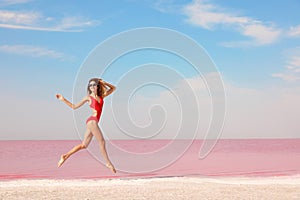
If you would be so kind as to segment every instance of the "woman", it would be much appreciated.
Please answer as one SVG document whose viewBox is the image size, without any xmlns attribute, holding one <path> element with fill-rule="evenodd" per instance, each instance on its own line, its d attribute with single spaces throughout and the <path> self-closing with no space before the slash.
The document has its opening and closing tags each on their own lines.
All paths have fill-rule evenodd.
<svg viewBox="0 0 300 200">
<path fill-rule="evenodd" d="M 79 103 L 75 105 L 70 102 L 66 99 L 60 94 L 56 94 L 56 98 L 64 102 L 70 107 L 75 110 L 83 105 L 88 102 L 92 110 L 92 116 L 89 117 L 86 122 L 86 130 L 83 142 L 73 148 L 67 153 L 62 155 L 58 163 L 58 168 L 73 154 L 80 150 L 87 148 L 91 141 L 94 135 L 99 143 L 101 152 L 106 162 L 106 166 L 113 172 L 116 173 L 116 171 L 108 156 L 105 146 L 105 141 L 103 137 L 102 133 L 98 125 L 100 118 L 102 110 L 103 104 L 103 99 L 112 93 L 116 88 L 116 87 L 110 84 L 105 82 L 102 79 L 94 78 L 89 81 L 87 89 L 88 95 L 82 99 Z"/>
</svg>

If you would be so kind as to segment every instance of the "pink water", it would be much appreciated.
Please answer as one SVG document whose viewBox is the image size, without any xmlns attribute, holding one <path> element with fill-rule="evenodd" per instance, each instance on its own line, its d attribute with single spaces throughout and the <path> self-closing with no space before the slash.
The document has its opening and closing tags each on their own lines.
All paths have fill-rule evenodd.
<svg viewBox="0 0 300 200">
<path fill-rule="evenodd" d="M 96 142 L 92 142 L 88 150 L 82 150 L 68 159 L 61 168 L 57 168 L 57 163 L 61 154 L 66 152 L 81 141 L 0 141 L 0 180 L 15 179 L 34 179 L 39 178 L 62 179 L 84 179 L 107 178 L 157 177 L 176 176 L 267 176 L 300 175 L 300 139 L 254 139 L 252 140 L 219 140 L 210 154 L 203 159 L 198 159 L 199 149 L 203 141 L 201 140 L 195 140 L 192 144 L 188 146 L 186 151 L 182 151 L 181 146 L 189 143 L 185 140 L 176 141 L 164 140 L 145 140 L 123 141 L 108 141 L 107 146 L 108 152 L 115 166 L 118 170 L 118 174 L 112 174 L 98 159 L 101 155 Z M 172 147 L 170 143 L 177 144 Z M 126 153 L 120 153 L 120 150 Z"/>
</svg>

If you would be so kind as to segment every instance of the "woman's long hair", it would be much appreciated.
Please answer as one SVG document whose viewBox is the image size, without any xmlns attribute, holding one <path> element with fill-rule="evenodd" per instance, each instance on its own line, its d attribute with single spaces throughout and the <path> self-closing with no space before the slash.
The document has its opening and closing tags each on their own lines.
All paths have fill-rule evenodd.
<svg viewBox="0 0 300 200">
<path fill-rule="evenodd" d="M 87 90 L 87 91 L 89 95 L 93 92 L 90 90 L 89 84 L 93 81 L 97 84 L 97 94 L 98 96 L 103 98 L 103 96 L 105 92 L 106 89 L 104 85 L 99 81 L 101 79 L 97 78 L 93 78 L 91 79 L 90 79 L 88 83 Z"/>
</svg>

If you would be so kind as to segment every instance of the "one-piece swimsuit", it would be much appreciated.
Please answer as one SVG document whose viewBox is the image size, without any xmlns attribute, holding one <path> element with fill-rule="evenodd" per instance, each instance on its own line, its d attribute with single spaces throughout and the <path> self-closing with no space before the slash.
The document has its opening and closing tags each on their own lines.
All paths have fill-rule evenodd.
<svg viewBox="0 0 300 200">
<path fill-rule="evenodd" d="M 96 111 L 97 115 L 95 116 L 91 116 L 87 119 L 86 123 L 87 123 L 92 120 L 94 120 L 98 123 L 99 122 L 102 111 L 103 103 L 103 99 L 104 98 L 100 97 L 100 102 L 96 101 L 98 100 L 93 97 L 91 96 L 90 95 L 91 101 L 90 107 L 94 110 Z"/>
</svg>

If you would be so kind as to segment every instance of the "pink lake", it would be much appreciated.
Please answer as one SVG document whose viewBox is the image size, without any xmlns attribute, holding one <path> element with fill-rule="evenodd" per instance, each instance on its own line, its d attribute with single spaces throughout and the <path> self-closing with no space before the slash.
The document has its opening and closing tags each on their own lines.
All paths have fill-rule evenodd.
<svg viewBox="0 0 300 200">
<path fill-rule="evenodd" d="M 87 179 L 110 178 L 131 178 L 154 177 L 183 176 L 204 176 L 208 177 L 237 176 L 269 176 L 300 175 L 300 139 L 248 139 L 246 140 L 219 140 L 211 152 L 203 159 L 199 159 L 199 150 L 203 142 L 202 140 L 197 140 L 193 141 L 183 140 L 174 141 L 168 140 L 121 140 L 107 141 L 107 148 L 111 159 L 118 171 L 118 174 L 113 174 L 101 163 L 101 155 L 97 144 L 94 140 L 88 149 L 79 152 L 68 159 L 61 168 L 57 168 L 57 163 L 61 154 L 65 153 L 81 141 L 0 141 L 0 179 L 4 180 L 11 179 L 38 179 L 42 178 L 53 179 Z"/>
</svg>

